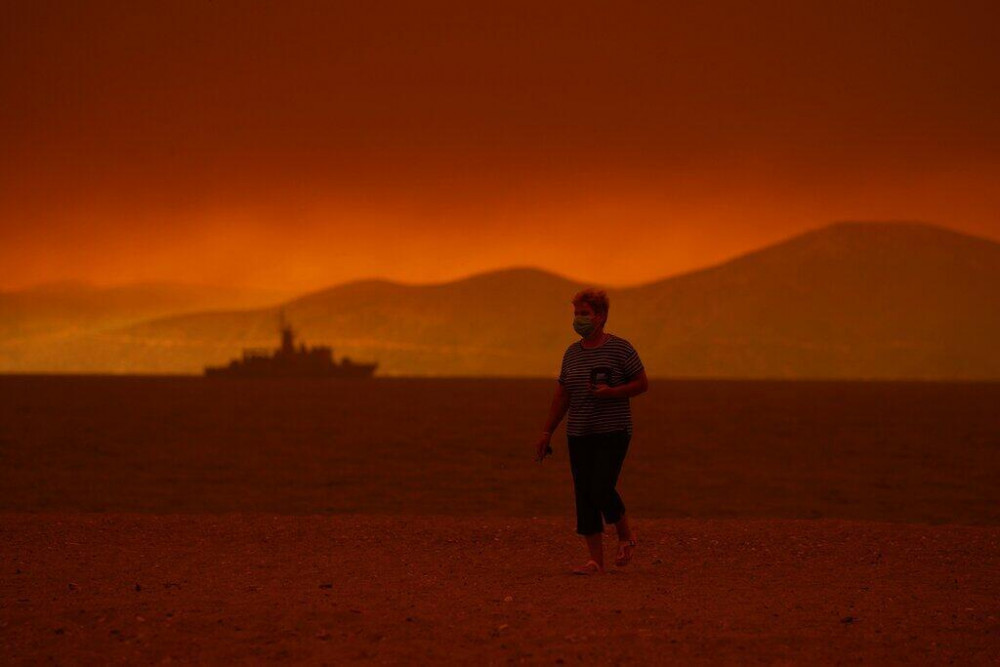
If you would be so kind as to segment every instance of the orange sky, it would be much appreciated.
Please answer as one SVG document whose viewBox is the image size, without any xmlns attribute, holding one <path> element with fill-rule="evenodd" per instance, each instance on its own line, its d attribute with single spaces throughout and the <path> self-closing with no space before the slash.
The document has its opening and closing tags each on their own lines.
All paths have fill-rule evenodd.
<svg viewBox="0 0 1000 667">
<path fill-rule="evenodd" d="M 963 2 L 487 3 L 179 2 L 159 3 L 41 2 L 5 2 L 1 38 L 0 290 L 65 278 L 110 283 L 160 279 L 307 290 L 355 278 L 379 276 L 410 282 L 445 280 L 504 265 L 535 265 L 577 278 L 616 284 L 643 282 L 713 262 L 840 219 L 920 219 L 1000 240 L 1000 59 L 996 47 L 1000 14 L 994 2 Z"/>
</svg>

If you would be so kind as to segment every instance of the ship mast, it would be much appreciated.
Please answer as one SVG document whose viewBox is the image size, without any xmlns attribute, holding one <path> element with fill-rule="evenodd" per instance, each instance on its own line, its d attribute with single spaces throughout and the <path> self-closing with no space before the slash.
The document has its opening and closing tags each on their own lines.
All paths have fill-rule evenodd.
<svg viewBox="0 0 1000 667">
<path fill-rule="evenodd" d="M 279 327 L 281 335 L 281 350 L 283 354 L 289 355 L 294 353 L 294 334 L 290 325 L 286 324 L 284 313 L 284 307 L 279 310 Z"/>
</svg>

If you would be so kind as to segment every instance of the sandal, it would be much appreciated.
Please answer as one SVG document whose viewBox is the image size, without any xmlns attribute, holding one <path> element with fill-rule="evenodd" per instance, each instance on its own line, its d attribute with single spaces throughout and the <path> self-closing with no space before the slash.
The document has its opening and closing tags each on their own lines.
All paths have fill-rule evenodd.
<svg viewBox="0 0 1000 667">
<path fill-rule="evenodd" d="M 615 565 L 621 567 L 630 563 L 635 548 L 637 543 L 634 538 L 626 541 L 619 541 L 619 550 L 615 561 Z"/>
<path fill-rule="evenodd" d="M 603 574 L 604 570 L 597 562 L 592 559 L 585 564 L 572 570 L 573 574 L 585 575 L 594 574 Z"/>
</svg>

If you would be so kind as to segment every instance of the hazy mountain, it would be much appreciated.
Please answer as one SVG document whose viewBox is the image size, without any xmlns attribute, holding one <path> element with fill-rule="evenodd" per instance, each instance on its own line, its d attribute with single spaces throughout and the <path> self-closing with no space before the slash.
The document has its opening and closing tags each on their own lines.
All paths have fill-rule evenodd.
<svg viewBox="0 0 1000 667">
<path fill-rule="evenodd" d="M 634 287 L 608 289 L 612 303 L 608 330 L 632 340 L 653 376 L 732 377 L 1000 378 L 1000 243 L 919 223 L 839 223 L 811 231 L 709 268 Z M 352 282 L 298 297 L 284 304 L 285 314 L 308 344 L 332 344 L 335 355 L 380 362 L 379 374 L 556 376 L 564 348 L 574 340 L 570 299 L 579 284 L 536 268 L 512 268 L 440 284 L 414 286 L 379 280 Z M 1 360 L 8 369 L 156 372 L 199 372 L 205 363 L 221 363 L 239 354 L 243 346 L 275 346 L 277 339 L 277 307 L 200 313 L 156 319 L 99 334 L 80 336 L 50 351 Z"/>
<path fill-rule="evenodd" d="M 837 223 L 753 252 L 714 267 L 621 292 L 617 324 L 643 344 L 651 366 L 664 375 L 681 376 L 919 378 L 1000 378 L 1000 243 L 933 226 L 914 223 Z"/>
<path fill-rule="evenodd" d="M 516 268 L 478 275 L 448 283 L 414 286 L 379 280 L 356 281 L 302 296 L 283 304 L 284 314 L 307 344 L 332 344 L 337 358 L 345 354 L 358 361 L 378 360 L 381 372 L 392 374 L 466 374 L 539 375 L 539 366 L 558 367 L 563 349 L 573 334 L 566 318 L 572 319 L 571 298 L 576 287 L 572 282 L 540 270 Z M 278 340 L 278 307 L 238 311 L 206 312 L 158 319 L 77 338 L 50 350 L 40 350 L 19 369 L 57 370 L 66 359 L 76 371 L 151 372 L 199 372 L 206 363 L 222 363 L 239 354 L 243 347 L 274 347 Z"/>
<path fill-rule="evenodd" d="M 15 291 L 0 292 L 0 368 L 8 370 L 106 369 L 92 364 L 97 360 L 77 359 L 67 352 L 82 345 L 90 349 L 89 337 L 155 318 L 210 309 L 257 308 L 286 300 L 289 295 L 281 291 L 196 285 L 161 282 L 145 282 L 119 286 L 101 287 L 77 281 L 60 281 Z M 101 350 L 95 350 L 99 357 L 105 356 Z"/>
<path fill-rule="evenodd" d="M 119 286 L 100 287 L 77 281 L 60 281 L 15 291 L 0 292 L 0 340 L 69 331 L 88 331 L 120 326 L 167 315 L 221 308 L 259 307 L 286 299 L 290 295 L 278 291 L 154 282 L 145 282 Z"/>
</svg>

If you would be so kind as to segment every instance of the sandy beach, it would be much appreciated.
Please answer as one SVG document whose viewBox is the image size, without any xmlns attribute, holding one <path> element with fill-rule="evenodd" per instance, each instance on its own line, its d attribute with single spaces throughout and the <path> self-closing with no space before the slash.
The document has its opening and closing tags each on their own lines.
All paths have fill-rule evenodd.
<svg viewBox="0 0 1000 667">
<path fill-rule="evenodd" d="M 831 520 L 705 519 L 635 520 L 640 543 L 633 563 L 623 569 L 613 566 L 613 535 L 606 535 L 608 573 L 595 576 L 572 575 L 569 568 L 582 561 L 583 547 L 567 519 L 549 517 L 509 519 L 441 516 L 407 517 L 384 515 L 293 516 L 260 514 L 187 515 L 6 513 L 0 516 L 0 616 L 5 654 L 11 663 L 197 662 L 202 663 L 285 661 L 333 664 L 357 659 L 388 665 L 428 662 L 571 664 L 853 663 L 996 664 L 1000 650 L 1000 527 Z"/>
</svg>

